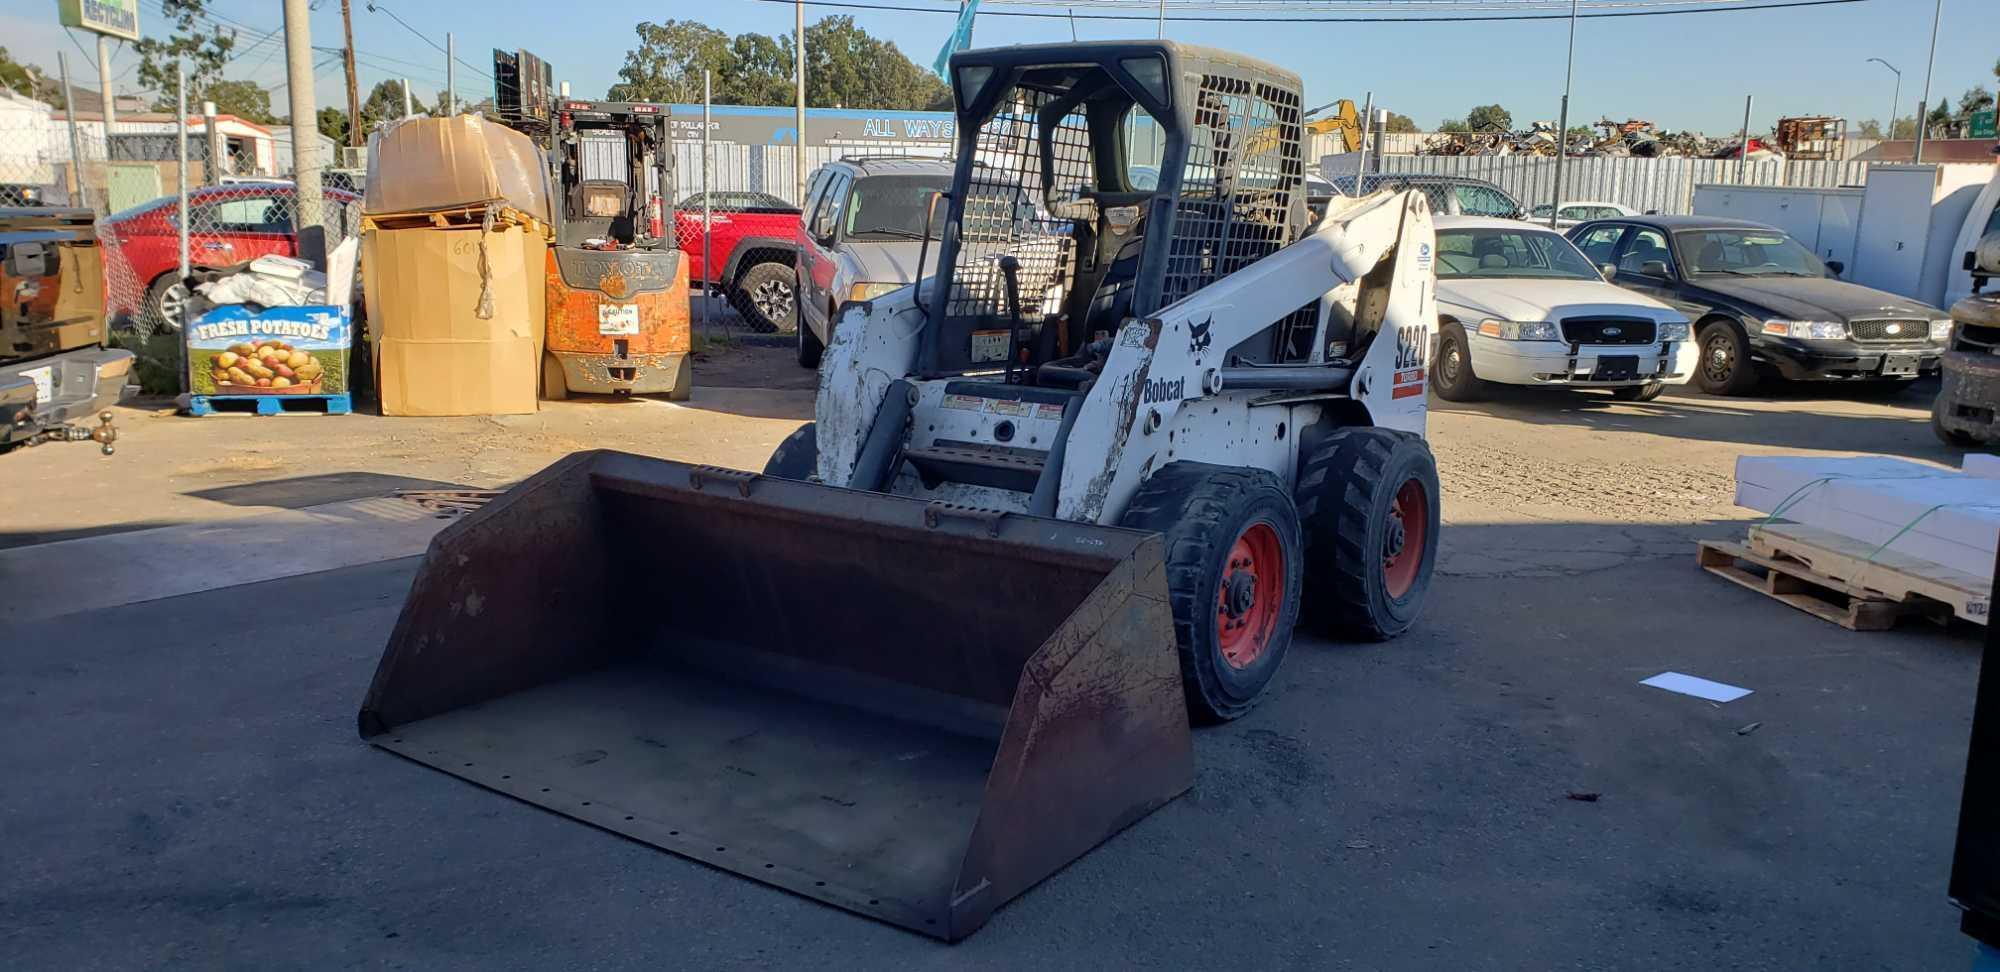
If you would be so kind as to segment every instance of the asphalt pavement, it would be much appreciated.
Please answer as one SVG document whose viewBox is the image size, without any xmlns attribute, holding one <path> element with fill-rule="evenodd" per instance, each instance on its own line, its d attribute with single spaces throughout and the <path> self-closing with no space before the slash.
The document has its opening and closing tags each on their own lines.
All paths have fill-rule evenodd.
<svg viewBox="0 0 2000 972">
<path fill-rule="evenodd" d="M 1228 966 L 1382 969 L 1961 968 L 1971 956 L 1944 895 L 1978 660 L 1978 636 L 1962 630 L 1853 634 L 1700 573 L 1680 528 L 1540 521 L 1451 527 L 1463 550 L 1678 549 L 1685 553 L 1439 577 L 1420 629 L 1388 645 L 1298 642 L 1262 705 L 1237 723 L 1196 732 L 1196 787 L 1003 909 L 973 938 L 952 947 L 694 863 L 473 786 L 362 743 L 353 720 L 417 562 L 408 558 L 0 627 L 0 835 L 0 924 L 13 968 L 718 968 L 722 967 L 1087 968 Z M 1752 695 L 1721 705 L 1637 684 L 1669 669 L 1750 688 Z"/>
</svg>

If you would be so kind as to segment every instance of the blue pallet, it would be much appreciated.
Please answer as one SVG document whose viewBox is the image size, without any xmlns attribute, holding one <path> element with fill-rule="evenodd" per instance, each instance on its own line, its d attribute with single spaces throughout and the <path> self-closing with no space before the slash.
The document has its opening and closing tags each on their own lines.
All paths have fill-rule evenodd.
<svg viewBox="0 0 2000 972">
<path fill-rule="evenodd" d="M 263 416 L 285 414 L 312 414 L 343 415 L 352 412 L 351 395 L 347 393 L 329 394 L 193 396 L 190 403 L 190 414 L 197 416 L 220 414 L 251 414 Z"/>
</svg>

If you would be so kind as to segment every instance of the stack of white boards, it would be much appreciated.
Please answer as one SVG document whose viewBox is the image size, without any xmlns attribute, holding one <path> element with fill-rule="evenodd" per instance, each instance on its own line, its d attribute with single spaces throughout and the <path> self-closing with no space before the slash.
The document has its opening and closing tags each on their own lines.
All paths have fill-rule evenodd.
<svg viewBox="0 0 2000 972">
<path fill-rule="evenodd" d="M 1739 456 L 1736 466 L 1736 504 L 1771 515 L 1772 520 L 1798 523 L 1855 540 L 1879 554 L 1896 553 L 1991 582 L 2000 540 L 2000 458 L 1968 455 L 1963 470 L 1889 457 L 1828 458 L 1800 456 Z"/>
</svg>

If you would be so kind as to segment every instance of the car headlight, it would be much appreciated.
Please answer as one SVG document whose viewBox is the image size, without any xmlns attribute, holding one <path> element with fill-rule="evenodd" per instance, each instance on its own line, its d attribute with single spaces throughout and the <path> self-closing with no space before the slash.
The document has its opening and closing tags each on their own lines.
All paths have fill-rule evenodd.
<svg viewBox="0 0 2000 972">
<path fill-rule="evenodd" d="M 1762 332 L 1767 335 L 1805 339 L 1834 340 L 1846 339 L 1849 335 L 1846 323 L 1839 321 L 1800 321 L 1770 320 L 1763 323 Z"/>
<path fill-rule="evenodd" d="M 907 286 L 904 282 L 864 282 L 852 283 L 846 298 L 851 301 L 860 301 L 871 300 Z"/>
<path fill-rule="evenodd" d="M 1658 324 L 1657 337 L 1659 341 L 1687 341 L 1691 339 L 1691 330 L 1689 321 L 1682 320 L 1680 321 L 1666 321 Z"/>
<path fill-rule="evenodd" d="M 1483 336 L 1513 341 L 1551 341 L 1560 340 L 1557 324 L 1549 321 L 1513 321 L 1489 319 L 1479 323 L 1478 332 Z"/>
<path fill-rule="evenodd" d="M 1929 337 L 1932 342 L 1941 343 L 1948 343 L 1951 337 L 1953 322 L 1950 318 L 1930 320 Z"/>
</svg>

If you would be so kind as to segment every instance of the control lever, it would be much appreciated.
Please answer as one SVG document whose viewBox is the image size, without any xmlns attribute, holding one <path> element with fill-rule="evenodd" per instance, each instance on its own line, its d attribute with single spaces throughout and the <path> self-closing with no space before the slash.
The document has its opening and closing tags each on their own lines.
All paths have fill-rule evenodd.
<svg viewBox="0 0 2000 972">
<path fill-rule="evenodd" d="M 1004 278 L 1010 321 L 1007 357 L 1003 370 L 1003 380 L 1008 383 L 1016 382 L 1014 371 L 1017 358 L 1020 329 L 1022 325 L 1018 284 L 1019 261 L 1011 255 L 1002 255 L 997 263 Z"/>
</svg>

